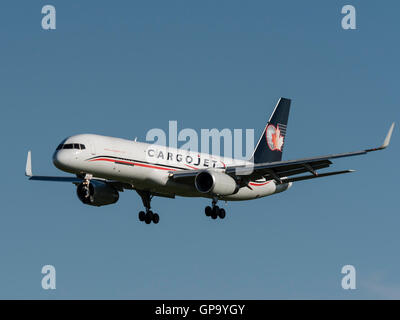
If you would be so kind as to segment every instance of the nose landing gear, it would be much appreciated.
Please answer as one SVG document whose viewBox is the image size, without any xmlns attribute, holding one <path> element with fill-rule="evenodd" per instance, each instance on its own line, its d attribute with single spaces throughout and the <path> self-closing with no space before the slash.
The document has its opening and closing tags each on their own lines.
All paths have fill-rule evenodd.
<svg viewBox="0 0 400 320">
<path fill-rule="evenodd" d="M 144 222 L 149 225 L 152 221 L 155 225 L 159 222 L 160 218 L 158 214 L 150 210 L 151 206 L 150 204 L 153 196 L 147 191 L 137 191 L 139 195 L 140 195 L 144 206 L 146 210 L 146 212 L 142 211 L 139 212 L 138 216 L 140 221 Z"/>
<path fill-rule="evenodd" d="M 225 209 L 221 208 L 218 206 L 216 204 L 218 200 L 214 198 L 212 202 L 212 207 L 208 206 L 205 209 L 205 215 L 215 220 L 218 216 L 220 219 L 224 219 L 226 215 Z"/>
</svg>

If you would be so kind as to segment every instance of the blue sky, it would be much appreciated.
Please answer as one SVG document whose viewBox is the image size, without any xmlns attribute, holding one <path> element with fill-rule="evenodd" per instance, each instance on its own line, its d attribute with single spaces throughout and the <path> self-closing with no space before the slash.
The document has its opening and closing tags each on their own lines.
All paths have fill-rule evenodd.
<svg viewBox="0 0 400 320">
<path fill-rule="evenodd" d="M 168 298 L 313 299 L 400 298 L 398 179 L 399 139 L 396 127 L 390 149 L 365 156 L 336 160 L 333 169 L 357 169 L 356 173 L 295 184 L 288 192 L 255 201 L 225 204 L 227 219 L 214 221 L 204 216 L 204 207 L 210 203 L 205 199 L 153 199 L 153 207 L 161 214 L 160 224 L 148 226 L 138 221 L 137 212 L 143 207 L 136 192 L 124 192 L 116 205 L 96 208 L 83 205 L 76 197 L 74 185 L 66 183 L 30 182 L 23 176 L 27 150 L 32 150 L 34 174 L 62 175 L 52 164 L 51 156 L 58 143 L 67 136 L 87 132 L 143 140 L 151 128 L 168 129 L 168 120 L 177 120 L 179 128 L 232 128 L 253 128 L 258 136 L 278 98 L 282 96 L 293 99 L 286 139 L 284 160 L 349 151 L 380 145 L 391 123 L 399 120 L 398 76 L 399 72 L 398 2 L 349 1 L 282 1 L 276 2 L 256 1 L 6 1 L 0 3 L 1 72 L 0 77 L 1 132 L 3 177 L 0 222 L 0 298 L 120 298 L 125 299 Z M 348 263 L 357 269 L 357 290 L 347 292 L 341 288 L 341 267 Z M 57 273 L 57 290 L 44 291 L 41 287 L 41 267 L 47 264 L 55 265 Z M 41 7 L 47 4 L 55 5 L 57 12 L 57 30 L 41 30 Z M 355 5 L 357 15 L 357 30 L 341 29 L 341 7 L 347 4 Z"/>
</svg>

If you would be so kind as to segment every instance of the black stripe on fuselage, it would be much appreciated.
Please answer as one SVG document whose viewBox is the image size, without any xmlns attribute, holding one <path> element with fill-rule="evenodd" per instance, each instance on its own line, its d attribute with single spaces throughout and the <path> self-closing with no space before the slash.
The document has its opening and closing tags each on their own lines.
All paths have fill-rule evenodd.
<svg viewBox="0 0 400 320">
<path fill-rule="evenodd" d="M 134 163 L 128 163 L 116 160 L 115 162 L 114 160 L 114 163 L 128 166 L 134 166 Z"/>
<path fill-rule="evenodd" d="M 130 164 L 122 162 L 120 162 L 117 160 L 124 161 L 128 161 L 141 163 L 151 165 L 155 165 L 173 169 L 186 170 L 192 170 L 190 169 L 181 167 L 173 166 L 157 163 L 150 162 L 137 160 L 126 158 L 117 157 L 105 155 L 101 156 L 97 156 L 90 158 L 86 159 L 86 161 L 98 159 L 96 158 L 109 158 L 113 160 L 114 160 L 115 163 L 123 165 L 134 166 L 134 164 Z"/>
</svg>

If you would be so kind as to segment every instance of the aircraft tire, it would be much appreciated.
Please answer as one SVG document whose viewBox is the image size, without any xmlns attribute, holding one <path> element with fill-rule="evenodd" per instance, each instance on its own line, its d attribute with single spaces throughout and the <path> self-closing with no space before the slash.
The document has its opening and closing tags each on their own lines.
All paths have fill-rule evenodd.
<svg viewBox="0 0 400 320">
<path fill-rule="evenodd" d="M 152 221 L 153 217 L 153 213 L 152 211 L 148 211 L 146 214 L 145 218 L 145 222 L 146 224 L 150 224 Z"/>
<path fill-rule="evenodd" d="M 159 218 L 160 219 L 158 214 L 156 213 L 154 213 L 152 219 L 153 223 L 156 224 L 159 222 Z"/>
<path fill-rule="evenodd" d="M 221 208 L 220 210 L 219 208 L 219 212 L 218 215 L 220 219 L 224 219 L 226 215 L 225 209 Z"/>
<path fill-rule="evenodd" d="M 212 219 L 216 219 L 218 216 L 219 212 L 219 208 L 218 206 L 214 206 L 214 208 L 212 210 L 211 217 Z"/>
<path fill-rule="evenodd" d="M 138 217 L 139 215 L 139 219 L 141 222 L 145 221 L 145 218 L 146 216 L 144 211 L 140 211 Z"/>
</svg>

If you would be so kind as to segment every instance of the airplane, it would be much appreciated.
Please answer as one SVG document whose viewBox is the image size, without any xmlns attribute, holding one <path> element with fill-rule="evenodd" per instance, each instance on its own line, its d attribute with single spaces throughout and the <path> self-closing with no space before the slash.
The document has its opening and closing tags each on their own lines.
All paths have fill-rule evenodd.
<svg viewBox="0 0 400 320">
<path fill-rule="evenodd" d="M 53 155 L 53 163 L 58 169 L 75 175 L 66 177 L 38 176 L 32 174 L 31 151 L 28 151 L 25 173 L 29 180 L 69 182 L 75 184 L 77 195 L 82 203 L 93 206 L 102 206 L 116 203 L 119 198 L 119 193 L 125 190 L 135 190 L 141 197 L 145 211 L 140 211 L 138 217 L 141 222 L 158 224 L 160 216 L 151 210 L 151 201 L 154 196 L 172 198 L 177 196 L 188 197 L 204 197 L 212 200 L 211 205 L 205 207 L 205 215 L 214 219 L 224 219 L 226 215 L 225 209 L 218 206 L 217 201 L 238 201 L 251 200 L 287 191 L 295 182 L 353 172 L 355 170 L 344 170 L 321 173 L 316 171 L 329 167 L 332 159 L 361 155 L 374 151 L 382 150 L 388 147 L 395 124 L 392 123 L 382 145 L 378 147 L 359 151 L 335 154 L 292 160 L 282 160 L 283 147 L 285 143 L 291 100 L 281 97 L 276 105 L 263 131 L 249 160 L 239 160 L 190 151 L 95 134 L 79 134 L 64 139 L 58 146 Z"/>
</svg>

